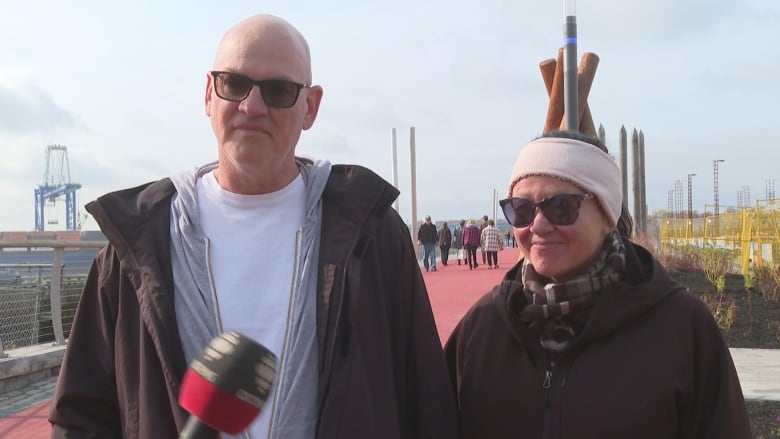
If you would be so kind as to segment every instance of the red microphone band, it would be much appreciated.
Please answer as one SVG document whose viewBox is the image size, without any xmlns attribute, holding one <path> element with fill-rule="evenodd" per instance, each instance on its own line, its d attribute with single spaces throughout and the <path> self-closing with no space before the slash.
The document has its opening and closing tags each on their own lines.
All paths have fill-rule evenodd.
<svg viewBox="0 0 780 439">
<path fill-rule="evenodd" d="M 189 369 L 183 379 L 182 388 L 187 388 L 187 392 L 181 392 L 179 403 L 190 413 L 197 414 L 200 420 L 211 427 L 229 434 L 234 435 L 243 431 L 259 413 L 260 409 L 251 404 L 223 391 L 197 373 Z"/>
</svg>

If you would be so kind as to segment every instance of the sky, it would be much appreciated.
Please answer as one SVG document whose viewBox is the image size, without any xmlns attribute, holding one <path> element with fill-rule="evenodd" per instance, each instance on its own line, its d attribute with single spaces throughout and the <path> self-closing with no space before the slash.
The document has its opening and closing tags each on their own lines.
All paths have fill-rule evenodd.
<svg viewBox="0 0 780 439">
<path fill-rule="evenodd" d="M 303 134 L 296 150 L 301 155 L 366 166 L 392 183 L 391 129 L 397 129 L 399 212 L 408 223 L 412 219 L 410 127 L 415 127 L 417 218 L 430 214 L 434 220 L 494 216 L 494 194 L 504 199 L 511 170 L 519 149 L 542 132 L 549 102 L 538 64 L 556 55 L 563 42 L 563 1 L 538 0 L 320 1 L 293 0 L 171 1 L 0 1 L 0 230 L 34 230 L 34 188 L 44 182 L 47 145 L 66 145 L 70 182 L 82 184 L 76 195 L 79 214 L 86 214 L 83 205 L 104 193 L 145 183 L 215 160 L 217 148 L 204 107 L 205 80 L 222 34 L 237 22 L 256 13 L 271 13 L 292 22 L 308 39 L 312 53 L 313 80 L 325 90 L 315 127 Z M 717 159 L 720 210 L 746 199 L 754 203 L 780 184 L 780 154 L 777 150 L 780 57 L 775 34 L 780 25 L 780 3 L 776 0 L 582 0 L 577 3 L 578 58 L 587 51 L 601 58 L 587 102 L 597 126 L 603 125 L 610 153 L 619 154 L 618 134 L 622 126 L 630 133 L 641 130 L 645 140 L 646 198 L 649 212 L 669 208 L 669 192 L 680 179 L 687 209 L 687 178 L 691 173 L 694 211 L 712 210 L 714 199 L 713 160 Z M 46 211 L 47 219 L 58 218 L 58 224 L 46 224 L 46 230 L 65 230 L 65 198 Z M 86 217 L 84 230 L 97 229 L 93 219 Z M 49 173 L 63 175 L 62 167 Z"/>
</svg>

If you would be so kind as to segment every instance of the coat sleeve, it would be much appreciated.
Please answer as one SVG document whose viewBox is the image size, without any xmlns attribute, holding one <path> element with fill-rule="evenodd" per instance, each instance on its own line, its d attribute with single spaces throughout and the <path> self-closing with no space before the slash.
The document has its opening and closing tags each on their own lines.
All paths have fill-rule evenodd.
<svg viewBox="0 0 780 439">
<path fill-rule="evenodd" d="M 706 306 L 696 298 L 693 298 L 694 310 L 691 323 L 694 331 L 692 370 L 693 380 L 693 394 L 683 407 L 684 413 L 682 421 L 687 432 L 679 437 L 696 437 L 716 439 L 748 439 L 752 437 L 749 418 L 738 377 L 731 355 L 720 330 Z"/>
<path fill-rule="evenodd" d="M 113 264 L 112 251 L 105 247 L 94 260 L 85 283 L 74 318 L 68 339 L 68 344 L 61 367 L 48 418 L 52 426 L 52 438 L 122 437 L 115 378 L 114 341 L 115 304 L 103 292 L 107 286 L 101 283 L 107 278 L 116 280 L 117 274 L 105 275 Z"/>
<path fill-rule="evenodd" d="M 450 335 L 444 346 L 444 351 L 445 361 L 449 372 L 450 384 L 458 406 L 460 406 L 459 396 L 460 378 L 460 367 L 459 360 L 462 355 L 462 345 L 460 341 L 464 321 L 462 319 L 456 326 Z"/>
</svg>

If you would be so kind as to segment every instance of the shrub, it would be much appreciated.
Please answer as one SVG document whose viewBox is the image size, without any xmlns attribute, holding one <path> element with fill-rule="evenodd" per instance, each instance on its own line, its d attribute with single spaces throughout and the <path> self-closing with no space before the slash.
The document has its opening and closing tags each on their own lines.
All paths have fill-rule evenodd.
<svg viewBox="0 0 780 439">
<path fill-rule="evenodd" d="M 729 297 L 724 294 L 713 295 L 709 294 L 707 295 L 700 295 L 699 297 L 705 304 L 721 329 L 727 331 L 732 328 L 735 322 L 737 314 L 737 307 L 736 302 L 733 298 Z"/>
<path fill-rule="evenodd" d="M 656 256 L 660 263 L 669 271 L 698 271 L 700 268 L 699 258 L 700 260 L 700 249 L 697 247 L 689 245 L 684 245 L 672 249 Z"/>
<path fill-rule="evenodd" d="M 754 267 L 754 274 L 758 287 L 761 291 L 763 296 L 766 300 L 780 301 L 780 268 L 762 266 L 762 267 Z"/>
<path fill-rule="evenodd" d="M 719 294 L 723 294 L 725 287 L 725 276 L 730 266 L 733 259 L 732 251 L 725 249 L 708 246 L 701 249 L 699 264 L 707 279 L 716 289 Z"/>
<path fill-rule="evenodd" d="M 754 289 L 756 285 L 756 277 L 753 273 L 749 273 L 746 275 L 744 275 L 744 286 L 747 291 L 750 291 Z"/>
</svg>

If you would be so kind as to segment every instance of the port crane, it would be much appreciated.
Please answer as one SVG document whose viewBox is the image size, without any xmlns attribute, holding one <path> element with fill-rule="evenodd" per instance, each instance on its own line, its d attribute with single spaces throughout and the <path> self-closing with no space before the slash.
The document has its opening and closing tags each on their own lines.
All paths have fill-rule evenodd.
<svg viewBox="0 0 780 439">
<path fill-rule="evenodd" d="M 46 150 L 45 163 L 45 170 L 43 178 L 43 183 L 35 188 L 35 231 L 45 231 L 45 209 L 47 201 L 51 206 L 55 206 L 58 199 L 65 198 L 66 214 L 66 230 L 78 230 L 79 225 L 77 219 L 76 191 L 81 188 L 81 184 L 71 182 L 67 151 L 67 147 L 62 145 L 49 145 Z M 49 215 L 48 224 L 58 224 L 58 217 Z"/>
</svg>

